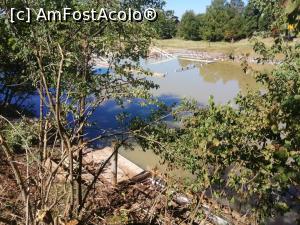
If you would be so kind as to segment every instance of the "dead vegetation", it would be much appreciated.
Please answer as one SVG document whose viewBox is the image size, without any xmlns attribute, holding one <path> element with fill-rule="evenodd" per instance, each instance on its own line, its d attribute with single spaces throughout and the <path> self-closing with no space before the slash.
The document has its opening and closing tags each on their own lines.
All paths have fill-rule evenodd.
<svg viewBox="0 0 300 225">
<path fill-rule="evenodd" d="M 87 224 L 103 224 L 107 225 L 132 224 L 151 224 L 155 225 L 166 224 L 174 225 L 181 224 L 221 224 L 222 221 L 230 221 L 230 224 L 240 224 L 242 225 L 251 224 L 246 222 L 249 218 L 247 216 L 243 217 L 238 213 L 207 198 L 202 194 L 184 195 L 169 188 L 165 180 L 157 177 L 153 174 L 149 172 L 145 172 L 129 180 L 121 182 L 116 187 L 100 176 L 93 185 L 80 216 L 72 219 L 68 219 L 66 201 L 68 201 L 68 189 L 66 171 L 62 167 L 56 172 L 62 176 L 53 182 L 52 190 L 49 194 L 49 201 L 53 202 L 52 206 L 42 209 L 38 209 L 41 199 L 38 186 L 35 182 L 35 178 L 39 172 L 32 167 L 29 167 L 31 180 L 24 180 L 26 168 L 26 165 L 23 154 L 14 159 L 18 161 L 17 166 L 26 185 L 30 186 L 30 193 L 26 193 L 30 196 L 31 207 L 37 208 L 37 212 L 35 216 L 35 221 L 39 221 L 45 224 L 62 224 L 66 225 Z M 24 207 L 22 200 L 22 196 L 18 190 L 18 185 L 14 178 L 13 172 L 2 151 L 1 155 L 0 176 L 2 182 L 0 186 L 0 199 L 1 197 L 0 209 L 1 215 L 0 222 L 4 224 L 22 224 Z M 88 178 L 95 177 L 100 172 L 89 164 L 90 170 L 84 172 L 89 174 Z M 85 190 L 91 185 L 91 180 L 83 180 L 83 189 Z"/>
</svg>

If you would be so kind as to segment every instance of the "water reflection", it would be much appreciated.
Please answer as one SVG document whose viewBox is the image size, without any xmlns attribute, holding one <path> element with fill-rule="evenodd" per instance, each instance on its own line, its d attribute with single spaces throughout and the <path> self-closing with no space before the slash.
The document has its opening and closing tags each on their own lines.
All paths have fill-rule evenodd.
<svg viewBox="0 0 300 225">
<path fill-rule="evenodd" d="M 213 95 L 217 103 L 226 103 L 234 98 L 239 92 L 246 93 L 248 89 L 253 90 L 259 89 L 254 79 L 249 75 L 245 75 L 240 65 L 235 63 L 225 62 L 216 63 L 212 64 L 202 65 L 200 63 L 182 60 L 173 60 L 168 62 L 160 64 L 146 65 L 144 66 L 155 72 L 166 73 L 168 75 L 164 78 L 150 78 L 155 82 L 160 85 L 159 89 L 154 91 L 154 95 L 159 96 L 174 96 L 170 99 L 177 102 L 184 97 L 196 99 L 201 104 L 206 105 L 210 95 Z M 160 158 L 150 151 L 144 152 L 138 147 L 133 151 L 126 151 L 122 150 L 121 154 L 143 168 L 146 169 L 157 167 L 161 171 L 165 171 L 166 167 L 159 164 Z M 190 64 L 194 64 L 195 68 L 181 72 L 174 72 L 180 68 L 188 66 Z M 178 174 L 183 176 L 187 174 L 180 170 Z M 164 101 L 164 97 L 160 99 Z"/>
<path fill-rule="evenodd" d="M 246 93 L 248 89 L 253 90 L 257 89 L 257 85 L 253 77 L 245 74 L 239 64 L 228 62 L 221 62 L 203 65 L 198 62 L 194 62 L 183 60 L 174 60 L 166 63 L 151 65 L 145 65 L 151 70 L 156 72 L 167 73 L 166 78 L 153 78 L 154 81 L 160 85 L 160 89 L 154 92 L 155 95 L 170 95 L 177 96 L 180 98 L 192 98 L 205 105 L 208 103 L 209 96 L 213 95 L 217 103 L 223 104 L 233 99 L 239 92 Z M 190 64 L 197 66 L 193 69 L 180 72 L 175 72 L 177 69 L 188 66 Z"/>
<path fill-rule="evenodd" d="M 149 171 L 153 170 L 157 170 L 161 173 L 167 173 L 170 175 L 178 178 L 180 175 L 181 179 L 185 179 L 183 178 L 189 179 L 193 177 L 189 172 L 185 171 L 182 169 L 174 169 L 170 170 L 167 165 L 163 164 L 163 160 L 157 155 L 155 155 L 152 151 L 148 150 L 149 151 L 143 151 L 143 150 L 140 146 L 136 145 L 134 145 L 134 151 L 122 148 L 120 150 L 120 154 L 122 155 L 140 167 L 144 169 Z"/>
<path fill-rule="evenodd" d="M 195 62 L 180 60 L 174 60 L 160 64 L 144 64 L 144 67 L 148 68 L 154 72 L 167 73 L 167 76 L 163 78 L 154 77 L 150 78 L 160 86 L 159 90 L 153 90 L 153 94 L 161 100 L 169 105 L 177 103 L 184 97 L 196 99 L 202 105 L 206 105 L 210 95 L 213 95 L 217 103 L 226 103 L 234 98 L 240 91 L 245 93 L 247 89 L 256 89 L 257 85 L 251 76 L 246 76 L 241 69 L 240 65 L 227 62 L 223 62 L 205 65 Z M 132 116 L 146 117 L 154 106 L 143 107 L 138 103 L 142 100 L 137 99 L 130 103 L 126 103 L 123 109 L 113 101 L 108 101 L 97 109 L 89 121 L 95 125 L 86 130 L 88 138 L 94 138 L 103 132 L 103 130 L 114 130 L 123 128 L 116 120 L 117 115 L 125 110 L 128 113 Z M 128 151 L 122 151 L 123 155 L 142 167 L 146 169 L 153 168 L 159 164 L 159 158 L 150 151 L 144 152 L 137 148 L 134 152 Z M 25 104 L 33 104 L 37 116 L 39 109 L 38 104 L 39 100 L 38 96 L 34 96 Z M 194 64 L 195 68 L 181 72 L 174 72 L 180 68 L 185 67 L 189 64 Z"/>
<path fill-rule="evenodd" d="M 196 64 L 199 69 L 199 73 L 203 78 L 205 82 L 214 83 L 216 83 L 220 81 L 225 85 L 231 82 L 236 82 L 239 88 L 239 89 L 242 93 L 246 93 L 248 89 L 253 90 L 257 88 L 257 85 L 255 79 L 249 75 L 246 75 L 240 65 L 236 63 L 226 62 L 219 62 L 221 63 L 208 64 L 206 65 Z M 230 89 L 230 86 L 225 87 Z M 181 63 L 185 63 L 187 62 L 183 62 Z"/>
<path fill-rule="evenodd" d="M 90 122 L 94 125 L 86 131 L 89 138 L 94 138 L 100 135 L 103 131 L 103 130 L 107 131 L 112 130 L 120 130 L 126 128 L 126 124 L 120 124 L 117 119 L 117 116 L 124 112 L 125 112 L 127 116 L 127 120 L 125 122 L 130 120 L 134 117 L 146 118 L 151 112 L 151 110 L 155 110 L 157 107 L 153 105 L 146 105 L 142 106 L 140 103 L 144 101 L 140 99 L 136 99 L 129 102 L 125 102 L 122 106 L 118 104 L 113 100 L 108 101 L 102 105 L 97 108 L 90 119 Z M 174 96 L 167 96 L 163 95 L 158 97 L 159 100 L 163 102 L 167 105 L 170 106 L 180 101 L 180 99 Z"/>
</svg>

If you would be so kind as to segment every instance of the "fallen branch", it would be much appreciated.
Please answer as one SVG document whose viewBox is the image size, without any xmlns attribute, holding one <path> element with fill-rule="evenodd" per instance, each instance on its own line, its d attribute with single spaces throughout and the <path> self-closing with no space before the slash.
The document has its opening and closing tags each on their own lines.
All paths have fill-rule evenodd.
<svg viewBox="0 0 300 225">
<path fill-rule="evenodd" d="M 19 187 L 21 191 L 22 195 L 26 210 L 26 213 L 29 217 L 29 221 L 33 221 L 33 218 L 30 205 L 28 201 L 28 199 L 29 195 L 26 189 L 26 186 L 21 176 L 21 174 L 15 162 L 13 154 L 12 154 L 10 149 L 2 135 L 0 133 L 0 145 L 3 150 L 10 165 L 12 169 L 16 180 Z"/>
</svg>

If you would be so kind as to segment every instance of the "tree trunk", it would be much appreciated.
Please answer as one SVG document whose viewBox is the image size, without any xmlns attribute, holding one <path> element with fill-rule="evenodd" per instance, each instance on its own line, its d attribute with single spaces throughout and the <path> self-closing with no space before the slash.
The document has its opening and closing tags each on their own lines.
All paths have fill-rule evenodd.
<svg viewBox="0 0 300 225">
<path fill-rule="evenodd" d="M 118 148 L 117 144 L 114 143 L 113 146 L 114 155 L 112 159 L 112 168 L 113 180 L 112 182 L 115 187 L 117 186 L 118 181 L 117 181 L 118 165 L 118 151 L 117 147 Z"/>
</svg>

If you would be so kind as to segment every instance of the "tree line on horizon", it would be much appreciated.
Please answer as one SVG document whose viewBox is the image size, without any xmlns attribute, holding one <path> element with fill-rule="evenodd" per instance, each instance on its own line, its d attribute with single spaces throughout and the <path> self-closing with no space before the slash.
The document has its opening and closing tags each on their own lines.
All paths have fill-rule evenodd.
<svg viewBox="0 0 300 225">
<path fill-rule="evenodd" d="M 157 34 L 160 39 L 168 39 L 176 37 L 188 40 L 205 40 L 214 42 L 217 41 L 235 41 L 252 36 L 255 32 L 266 32 L 266 35 L 270 35 L 270 26 L 274 20 L 270 12 L 262 11 L 255 6 L 251 1 L 246 5 L 243 0 L 213 0 L 210 6 L 208 6 L 205 13 L 196 14 L 192 9 L 185 12 L 180 20 L 174 15 L 174 11 L 169 10 L 159 12 L 159 18 L 154 25 Z"/>
</svg>

